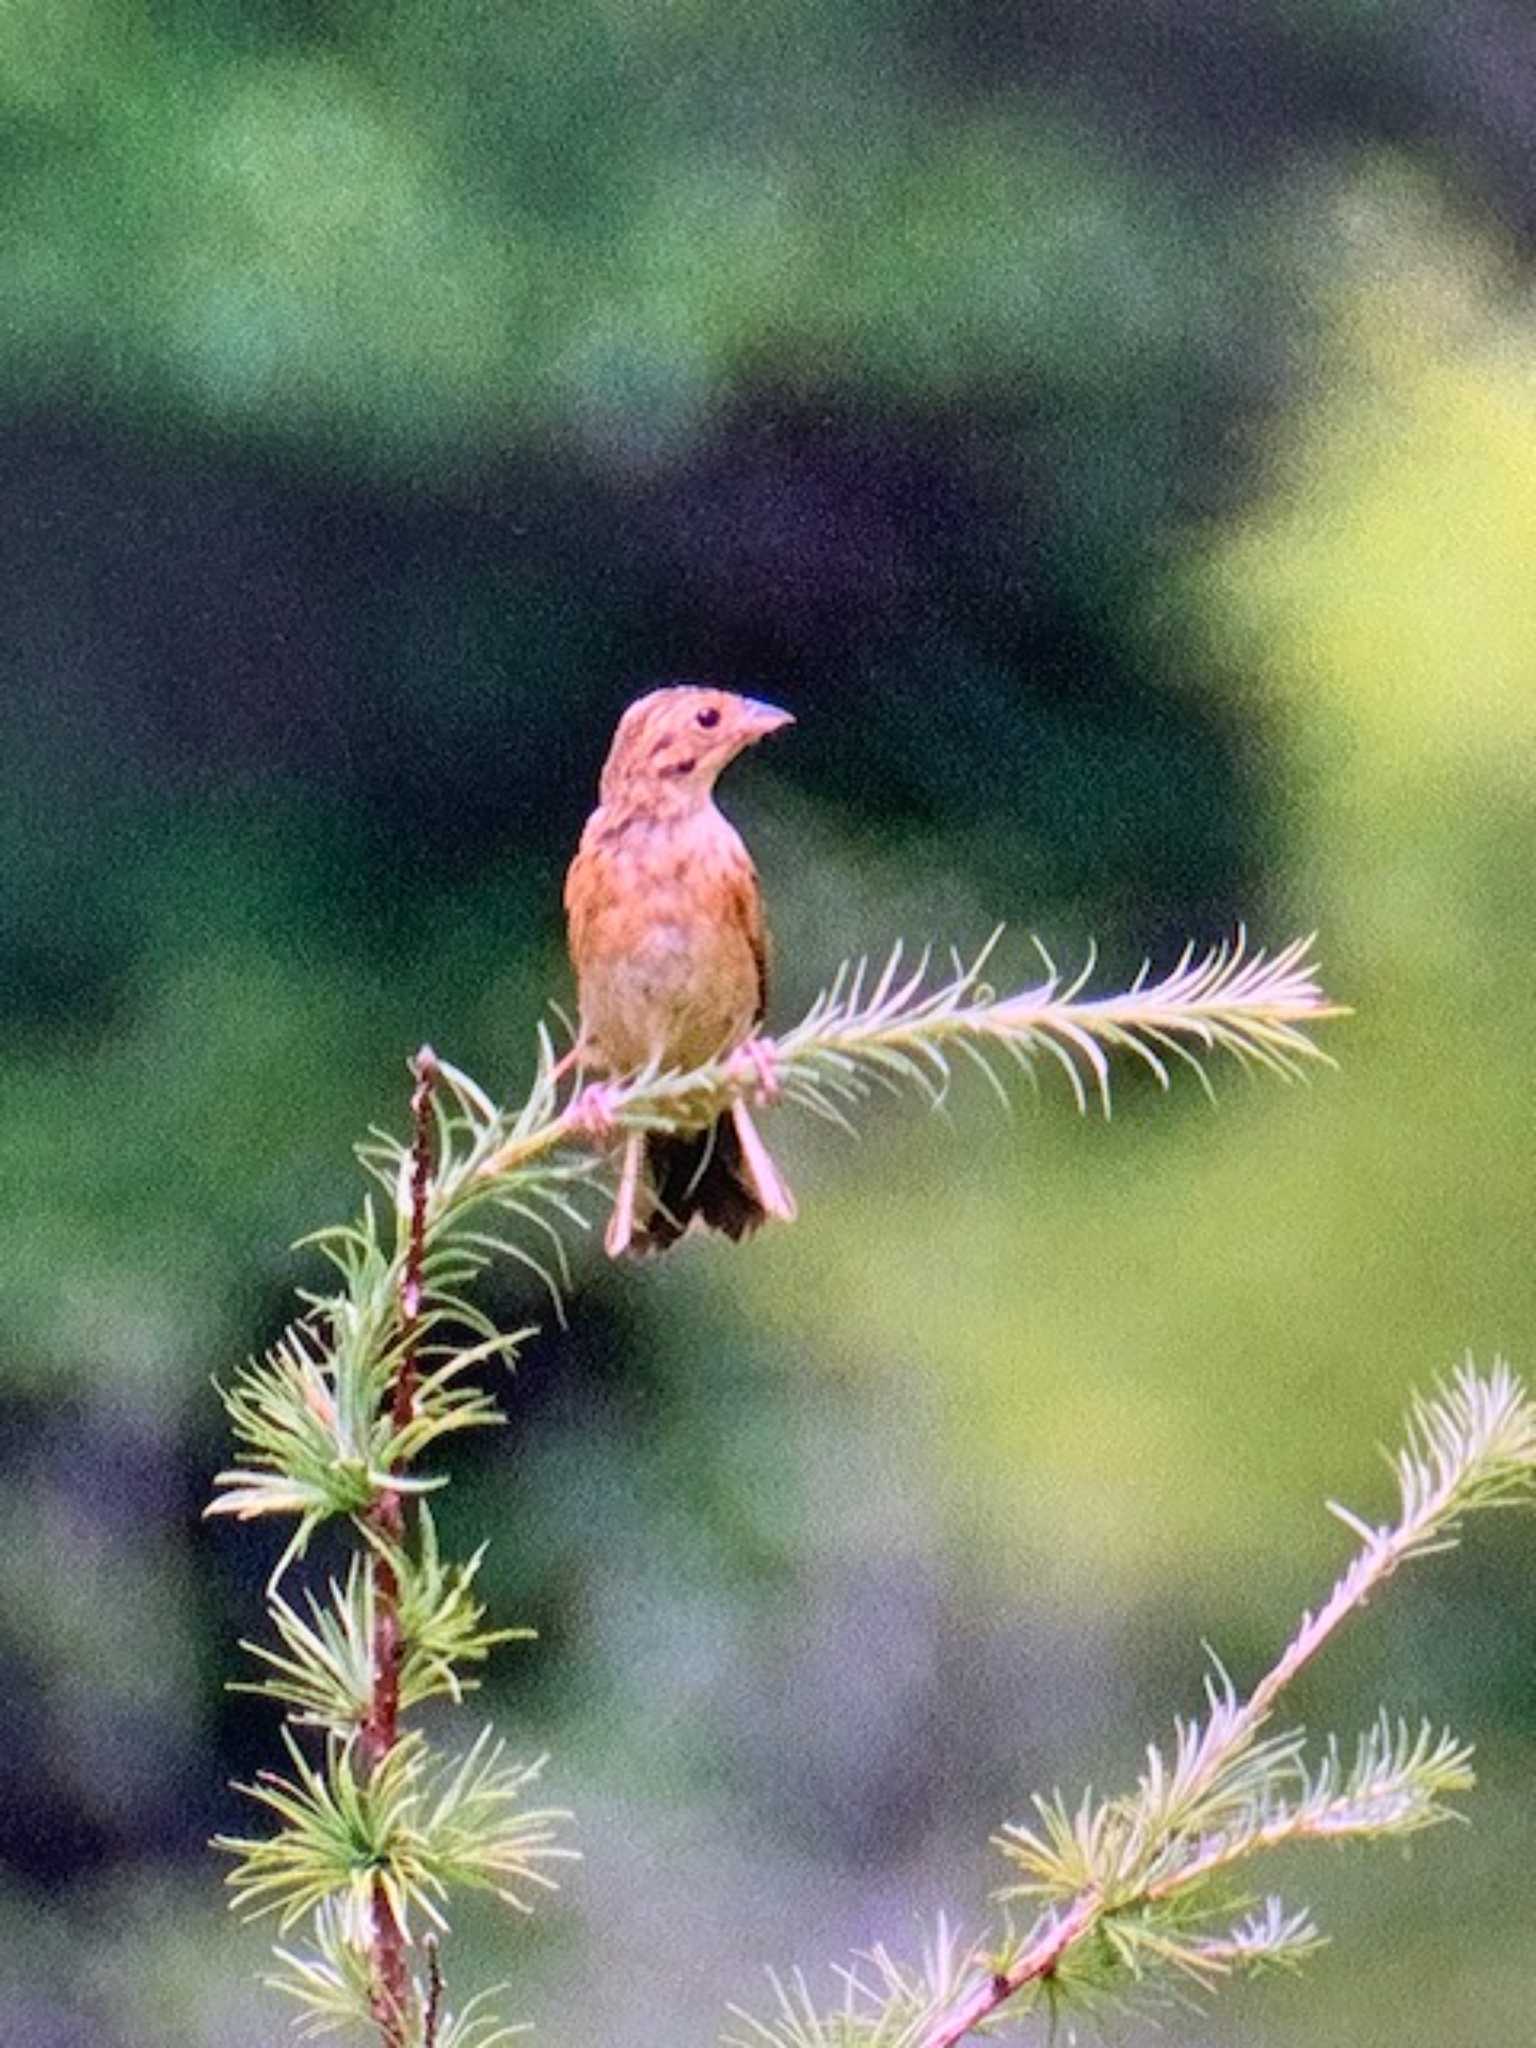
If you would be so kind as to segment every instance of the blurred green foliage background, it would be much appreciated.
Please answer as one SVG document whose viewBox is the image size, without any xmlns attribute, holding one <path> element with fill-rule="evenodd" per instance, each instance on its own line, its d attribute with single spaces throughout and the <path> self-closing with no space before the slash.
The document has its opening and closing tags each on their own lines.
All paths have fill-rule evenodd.
<svg viewBox="0 0 1536 2048">
<path fill-rule="evenodd" d="M 197 1519 L 225 1441 L 209 1377 L 274 1334 L 307 1267 L 283 1247 L 358 1201 L 350 1140 L 403 1114 L 406 1054 L 425 1037 L 503 1096 L 527 1079 L 534 1019 L 568 993 L 558 888 L 616 711 L 658 677 L 707 675 L 787 702 L 800 727 L 733 777 L 729 803 L 760 858 L 779 941 L 781 1022 L 855 949 L 980 939 L 998 917 L 1074 957 L 1096 936 L 1110 975 L 1246 923 L 1266 942 L 1318 926 L 1329 989 L 1358 1012 L 1327 1035 L 1341 1068 L 1303 1093 L 1220 1075 L 1220 1108 L 1123 1077 L 1116 1122 L 1080 1124 L 1059 1092 L 1005 1125 L 979 1089 L 944 1122 L 880 1108 L 857 1149 L 778 1118 L 802 1226 L 618 1273 L 582 1251 L 568 1330 L 543 1336 L 508 1395 L 511 1427 L 460 1455 L 441 1519 L 465 1549 L 486 1533 L 497 1616 L 542 1630 L 502 1656 L 484 1702 L 578 1811 L 586 1861 L 531 1931 L 470 1912 L 448 1959 L 461 1988 L 502 1976 L 550 2043 L 705 2042 L 766 1963 L 822 1965 L 942 1907 L 972 1926 L 1001 1871 L 985 1837 L 1038 1787 L 1127 1779 L 1145 1741 L 1197 1702 L 1202 1636 L 1251 1678 L 1342 1555 L 1320 1497 L 1385 1504 L 1376 1455 L 1406 1392 L 1470 1349 L 1536 1370 L 1530 1079 L 1536 982 L 1536 323 L 1530 295 L 1536 20 L 1512 0 L 1442 8 L 1361 0 L 530 0 L 10 0 L 0 15 L 0 1021 L 0 1473 L 0 2011 L 22 2048 L 226 2048 L 275 2038 L 263 1936 L 226 1920 L 205 1836 L 241 1813 L 224 1781 L 276 1759 L 270 1714 L 220 1690 L 259 1614 L 271 1546 Z M 1510 1520 L 1414 1573 L 1299 1690 L 1306 1720 L 1351 1731 L 1378 1706 L 1448 1718 L 1480 1747 L 1475 1821 L 1398 1858 L 1276 1868 L 1339 1937 L 1309 1975 L 1163 2021 L 1165 2042 L 1508 2044 L 1532 2039 L 1536 1532 Z M 500 1311 L 540 1312 L 509 1274 Z"/>
</svg>

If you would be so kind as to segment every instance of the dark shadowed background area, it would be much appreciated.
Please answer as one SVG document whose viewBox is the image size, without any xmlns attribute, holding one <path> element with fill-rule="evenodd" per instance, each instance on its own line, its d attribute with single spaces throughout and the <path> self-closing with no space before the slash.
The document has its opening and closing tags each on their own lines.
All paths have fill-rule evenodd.
<svg viewBox="0 0 1536 2048">
<path fill-rule="evenodd" d="M 1212 0 L 436 0 L 11 0 L 0 13 L 0 1651 L 0 2032 L 23 2048 L 255 2048 L 283 2025 L 204 1839 L 247 1818 L 225 1782 L 279 1759 L 271 1711 L 229 1693 L 275 1546 L 198 1519 L 227 1442 L 210 1379 L 274 1336 L 311 1268 L 286 1245 L 359 1201 L 351 1140 L 404 1117 L 407 1053 L 426 1038 L 503 1098 L 527 1081 L 536 1019 L 568 996 L 558 889 L 616 712 L 656 679 L 704 676 L 785 702 L 800 724 L 731 774 L 726 801 L 758 854 L 780 947 L 775 1020 L 790 1022 L 847 953 L 930 939 L 970 948 L 1008 919 L 999 973 L 1032 974 L 1028 933 L 1111 978 L 1245 923 L 1266 944 L 1318 928 L 1341 1068 L 1296 1091 L 1217 1071 L 1219 1105 L 1124 1074 L 1114 1123 L 1081 1122 L 1058 1087 L 1006 1123 L 979 1084 L 944 1118 L 879 1104 L 856 1147 L 779 1114 L 770 1133 L 801 1195 L 800 1226 L 623 1272 L 579 1247 L 568 1329 L 541 1336 L 507 1395 L 510 1426 L 452 1457 L 444 1536 L 491 1547 L 482 1579 L 497 1617 L 541 1632 L 500 1655 L 481 1705 L 577 1812 L 585 1860 L 531 1926 L 470 1910 L 448 1954 L 456 1987 L 502 1977 L 550 2044 L 710 2043 L 728 2000 L 762 2004 L 762 1965 L 823 1967 L 944 1909 L 974 1927 L 1004 1872 L 986 1837 L 1039 1787 L 1116 1784 L 1199 1693 L 1204 1638 L 1248 1681 L 1343 1558 L 1324 1495 L 1385 1511 L 1378 1459 L 1407 1392 L 1471 1351 L 1536 1369 L 1530 1080 L 1536 988 L 1536 313 L 1531 300 L 1536 21 L 1522 5 Z M 1496 1518 L 1404 1579 L 1297 1691 L 1297 1714 L 1351 1734 L 1380 1705 L 1450 1721 L 1480 1749 L 1474 1821 L 1396 1853 L 1276 1865 L 1338 1939 L 1303 1979 L 1243 1986 L 1217 2007 L 1106 2023 L 1114 2040 L 1500 2048 L 1532 2038 L 1536 1528 Z M 534 1286 L 501 1276 L 497 1313 L 549 1319 Z"/>
</svg>

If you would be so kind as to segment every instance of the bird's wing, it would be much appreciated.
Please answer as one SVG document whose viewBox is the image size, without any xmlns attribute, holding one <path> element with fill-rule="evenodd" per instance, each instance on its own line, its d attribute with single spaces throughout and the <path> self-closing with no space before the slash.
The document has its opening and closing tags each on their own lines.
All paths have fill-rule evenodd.
<svg viewBox="0 0 1536 2048">
<path fill-rule="evenodd" d="M 753 1011 L 753 1023 L 760 1023 L 766 1013 L 768 988 L 769 944 L 763 916 L 761 891 L 755 867 L 742 846 L 739 860 L 731 863 L 727 903 L 728 914 L 742 932 L 750 950 L 756 973 L 756 987 Z"/>
<path fill-rule="evenodd" d="M 589 939 L 593 922 L 600 907 L 603 893 L 599 875 L 600 859 L 593 844 L 594 837 L 590 824 L 567 871 L 564 892 L 564 905 L 567 914 L 569 955 L 578 975 L 589 952 Z"/>
</svg>

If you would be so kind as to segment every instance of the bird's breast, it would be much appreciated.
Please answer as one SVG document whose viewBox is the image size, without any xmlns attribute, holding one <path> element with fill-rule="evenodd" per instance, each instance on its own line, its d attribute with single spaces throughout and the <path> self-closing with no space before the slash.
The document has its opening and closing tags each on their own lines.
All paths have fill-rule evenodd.
<svg viewBox="0 0 1536 2048">
<path fill-rule="evenodd" d="M 731 909 L 746 855 L 732 828 L 715 813 L 715 826 L 620 831 L 590 844 L 583 890 L 588 898 L 576 960 L 584 1049 L 590 1064 L 618 1072 L 652 1063 L 685 1067 L 703 1063 L 748 1034 L 755 1019 L 759 991 L 757 965 L 750 939 Z"/>
</svg>

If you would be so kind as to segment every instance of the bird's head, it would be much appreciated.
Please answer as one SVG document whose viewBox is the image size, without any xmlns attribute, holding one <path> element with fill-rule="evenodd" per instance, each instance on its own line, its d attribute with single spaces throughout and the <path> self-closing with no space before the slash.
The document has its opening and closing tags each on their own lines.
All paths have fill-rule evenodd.
<svg viewBox="0 0 1536 2048">
<path fill-rule="evenodd" d="M 720 771 L 742 750 L 772 732 L 794 722 L 791 714 L 767 703 L 711 687 L 683 684 L 656 689 L 629 705 L 619 722 L 602 775 L 600 794 L 604 804 L 641 798 L 659 808 L 685 810 L 707 800 Z"/>
</svg>

